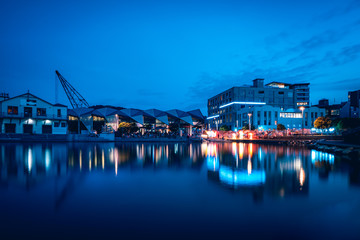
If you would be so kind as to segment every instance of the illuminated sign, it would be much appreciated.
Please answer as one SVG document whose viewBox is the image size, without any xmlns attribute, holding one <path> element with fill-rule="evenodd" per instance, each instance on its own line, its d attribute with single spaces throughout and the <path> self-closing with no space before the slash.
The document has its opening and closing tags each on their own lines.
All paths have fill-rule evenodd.
<svg viewBox="0 0 360 240">
<path fill-rule="evenodd" d="M 267 103 L 263 102 L 233 102 L 226 104 L 219 107 L 219 108 L 223 108 L 234 104 L 245 105 L 264 105 Z"/>
<path fill-rule="evenodd" d="M 297 105 L 300 106 L 305 106 L 309 105 L 308 102 L 297 102 Z"/>
<path fill-rule="evenodd" d="M 286 113 L 282 112 L 284 113 L 280 113 L 280 117 L 283 118 L 302 118 L 302 114 L 300 113 Z"/>
</svg>

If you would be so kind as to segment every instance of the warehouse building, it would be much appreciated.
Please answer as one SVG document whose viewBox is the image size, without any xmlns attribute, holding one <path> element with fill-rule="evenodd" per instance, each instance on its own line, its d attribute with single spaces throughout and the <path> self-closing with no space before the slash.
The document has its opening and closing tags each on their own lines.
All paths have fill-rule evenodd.
<svg viewBox="0 0 360 240">
<path fill-rule="evenodd" d="M 28 92 L 18 96 L 10 98 L 6 95 L 3 94 L 0 103 L 0 133 L 13 134 L 67 134 L 67 106 L 59 104 L 52 104 Z"/>
</svg>

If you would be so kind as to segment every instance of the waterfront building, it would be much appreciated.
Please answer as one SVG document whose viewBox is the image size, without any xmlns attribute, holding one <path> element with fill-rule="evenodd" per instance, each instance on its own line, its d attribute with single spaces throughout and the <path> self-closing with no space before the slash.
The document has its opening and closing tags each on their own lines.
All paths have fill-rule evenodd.
<svg viewBox="0 0 360 240">
<path fill-rule="evenodd" d="M 326 112 L 326 116 L 329 117 L 333 119 L 340 118 L 359 118 L 360 116 L 360 90 L 356 90 L 358 91 L 352 91 L 348 92 L 348 101 L 344 102 L 339 103 L 341 104 L 329 104 L 329 100 L 327 99 L 322 99 L 318 101 L 320 102 L 316 106 L 320 108 L 324 108 Z"/>
<path fill-rule="evenodd" d="M 308 129 L 312 128 L 315 120 L 321 116 L 325 116 L 325 110 L 317 107 L 313 107 L 305 108 L 303 115 L 301 110 L 292 108 L 287 109 L 283 110 L 279 107 L 275 107 L 267 105 L 261 106 L 250 106 L 238 109 L 236 117 L 237 119 L 235 125 L 228 125 L 234 130 L 240 129 L 248 125 L 250 120 L 251 125 L 260 130 L 276 129 L 278 124 L 282 124 L 288 129 L 301 129 L 302 125 Z"/>
<path fill-rule="evenodd" d="M 272 129 L 276 128 L 277 124 L 282 124 L 289 129 L 298 129 L 302 127 L 302 120 L 305 128 L 309 128 L 313 127 L 313 123 L 318 116 L 325 116 L 325 110 L 317 107 L 309 107 L 309 102 L 310 94 L 309 83 L 290 84 L 278 82 L 272 82 L 264 86 L 264 79 L 255 79 L 252 86 L 233 87 L 213 97 L 208 100 L 208 128 L 213 129 L 218 129 L 223 125 L 227 125 L 233 130 L 241 128 L 250 123 L 257 128 L 266 129 Z M 304 120 L 302 117 L 301 107 L 304 107 Z"/>
<path fill-rule="evenodd" d="M 67 134 L 67 106 L 59 104 L 52 104 L 28 92 L 24 94 L 11 98 L 7 97 L 2 99 L 0 102 L 0 133 L 39 134 Z"/>
<path fill-rule="evenodd" d="M 331 119 L 335 119 L 345 117 L 347 117 L 348 113 L 348 109 L 347 109 L 349 105 L 348 102 L 343 102 L 339 104 L 329 104 L 329 100 L 327 99 L 321 99 L 317 105 L 313 105 L 320 108 L 321 108 L 325 110 L 325 116 L 331 118 Z"/>
<path fill-rule="evenodd" d="M 168 130 L 170 127 L 175 125 L 186 134 L 192 135 L 193 130 L 200 131 L 204 126 L 205 118 L 199 109 L 186 112 L 178 109 L 163 111 L 156 109 L 152 109 L 144 110 L 128 108 L 102 107 L 100 108 L 87 108 L 69 109 L 68 113 L 69 127 L 69 132 L 71 133 L 92 132 L 96 131 L 98 133 L 105 131 L 117 131 L 122 122 L 135 124 L 142 132 L 156 130 Z"/>
</svg>

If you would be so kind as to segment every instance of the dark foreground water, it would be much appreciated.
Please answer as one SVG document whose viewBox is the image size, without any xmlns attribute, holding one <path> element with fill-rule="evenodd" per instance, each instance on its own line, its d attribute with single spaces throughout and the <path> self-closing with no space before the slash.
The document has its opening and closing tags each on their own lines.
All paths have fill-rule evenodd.
<svg viewBox="0 0 360 240">
<path fill-rule="evenodd" d="M 230 239 L 259 238 L 293 239 L 297 238 L 340 239 L 360 239 L 360 169 L 358 165 L 332 155 L 303 148 L 236 143 L 220 144 L 133 144 L 93 143 L 61 144 L 0 144 L 0 239 L 59 238 L 107 238 L 126 239 L 130 238 L 203 239 L 207 238 Z"/>
</svg>

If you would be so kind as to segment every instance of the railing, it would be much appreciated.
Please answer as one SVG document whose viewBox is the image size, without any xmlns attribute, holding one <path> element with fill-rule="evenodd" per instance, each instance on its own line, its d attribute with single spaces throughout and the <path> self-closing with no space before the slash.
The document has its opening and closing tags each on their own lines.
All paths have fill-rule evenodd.
<svg viewBox="0 0 360 240">
<path fill-rule="evenodd" d="M 65 120 L 67 119 L 67 115 L 49 114 L 42 115 L 32 114 L 19 113 L 17 114 L 10 114 L 6 112 L 0 112 L 0 117 L 5 118 L 23 118 L 40 119 L 44 119 L 42 120 L 51 119 L 58 119 Z"/>
</svg>

